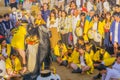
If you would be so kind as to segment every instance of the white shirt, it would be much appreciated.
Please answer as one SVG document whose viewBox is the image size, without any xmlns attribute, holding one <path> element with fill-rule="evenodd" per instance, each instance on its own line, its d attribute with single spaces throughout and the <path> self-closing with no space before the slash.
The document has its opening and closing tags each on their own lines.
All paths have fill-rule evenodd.
<svg viewBox="0 0 120 80">
<path fill-rule="evenodd" d="M 96 21 L 93 25 L 92 30 L 97 31 L 98 27 L 97 29 L 98 25 L 97 27 L 98 23 Z"/>
<path fill-rule="evenodd" d="M 87 3 L 87 8 L 88 12 L 92 10 L 93 8 L 94 10 L 94 8 L 93 4 L 89 1 Z"/>
<path fill-rule="evenodd" d="M 82 63 L 79 63 L 83 66 L 86 66 L 84 59 L 84 57 L 82 56 L 80 56 L 80 62 Z"/>
<path fill-rule="evenodd" d="M 115 32 L 114 37 L 115 35 L 114 41 L 117 42 L 118 42 L 118 24 L 120 23 L 116 22 L 115 25 Z"/>
<path fill-rule="evenodd" d="M 106 1 L 103 3 L 103 7 L 108 11 L 106 12 L 110 11 L 110 7 L 108 1 Z"/>
<path fill-rule="evenodd" d="M 102 74 L 102 80 L 107 80 L 116 79 L 120 79 L 120 74 L 117 70 L 113 69 L 107 68 L 107 73 L 106 74 Z"/>
<path fill-rule="evenodd" d="M 119 65 L 116 61 L 115 64 L 111 67 L 114 69 L 115 69 L 120 72 L 120 63 Z"/>
</svg>

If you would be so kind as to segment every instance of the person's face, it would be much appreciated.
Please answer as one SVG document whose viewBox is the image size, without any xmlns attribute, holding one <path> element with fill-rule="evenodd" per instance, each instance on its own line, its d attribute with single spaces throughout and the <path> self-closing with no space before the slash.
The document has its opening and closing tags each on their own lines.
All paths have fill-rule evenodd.
<svg viewBox="0 0 120 80">
<path fill-rule="evenodd" d="M 117 21 L 119 21 L 120 19 L 118 16 L 114 16 L 114 19 Z"/>
<path fill-rule="evenodd" d="M 42 18 L 41 14 L 38 14 L 37 18 L 40 19 Z"/>
<path fill-rule="evenodd" d="M 54 13 L 51 13 L 51 17 L 55 17 Z"/>
<path fill-rule="evenodd" d="M 62 12 L 62 17 L 65 17 L 66 16 L 65 12 Z"/>
<path fill-rule="evenodd" d="M 43 7 L 44 10 L 47 10 L 48 7 L 47 4 L 44 4 Z"/>
<path fill-rule="evenodd" d="M 82 45 L 83 43 L 84 45 L 84 41 L 82 40 L 78 40 L 78 43 Z"/>
<path fill-rule="evenodd" d="M 92 11 L 89 13 L 89 14 L 91 18 L 94 14 L 94 11 Z"/>
<path fill-rule="evenodd" d="M 84 54 L 84 50 L 82 49 L 77 50 L 79 51 L 80 55 L 83 55 Z"/>
<path fill-rule="evenodd" d="M 120 65 L 120 57 L 117 58 L 117 63 L 119 63 Z"/>
<path fill-rule="evenodd" d="M 111 16 L 108 14 L 106 15 L 106 19 L 110 19 Z"/>
<path fill-rule="evenodd" d="M 10 19 L 9 16 L 6 16 L 5 19 L 8 20 Z"/>
<path fill-rule="evenodd" d="M 94 19 L 94 21 L 98 21 L 98 17 L 95 16 Z"/>
<path fill-rule="evenodd" d="M 7 45 L 6 40 L 4 40 L 1 45 L 4 46 L 6 46 Z"/>
<path fill-rule="evenodd" d="M 81 19 L 85 19 L 85 16 L 81 16 Z"/>
<path fill-rule="evenodd" d="M 4 21 L 3 20 L 3 18 L 0 18 L 0 22 Z"/>
<path fill-rule="evenodd" d="M 118 12 L 119 12 L 119 7 L 115 7 L 115 11 Z"/>
<path fill-rule="evenodd" d="M 89 51 L 90 50 L 90 46 L 86 45 L 86 51 Z"/>
<path fill-rule="evenodd" d="M 58 14 L 59 14 L 59 17 L 61 17 L 62 12 L 60 10 Z"/>
</svg>

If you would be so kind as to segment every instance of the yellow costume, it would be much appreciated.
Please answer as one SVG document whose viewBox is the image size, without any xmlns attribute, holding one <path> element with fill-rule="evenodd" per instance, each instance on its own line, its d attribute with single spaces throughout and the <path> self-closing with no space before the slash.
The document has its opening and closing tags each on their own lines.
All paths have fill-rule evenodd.
<svg viewBox="0 0 120 80">
<path fill-rule="evenodd" d="M 13 71 L 16 71 L 17 72 L 21 70 L 22 68 L 20 60 L 16 57 L 14 61 L 14 66 L 12 63 L 11 59 L 9 58 L 6 59 L 6 69 Z"/>
<path fill-rule="evenodd" d="M 68 62 L 70 63 L 79 64 L 80 63 L 79 58 L 79 51 L 78 53 L 75 49 L 71 55 L 72 56 L 68 58 Z"/>
<path fill-rule="evenodd" d="M 93 61 L 94 54 L 94 51 L 93 50 L 89 50 L 91 51 L 87 53 L 90 55 L 90 56 Z"/>
<path fill-rule="evenodd" d="M 11 51 L 11 45 L 9 44 L 7 44 L 7 48 L 6 51 L 8 52 L 6 52 L 9 58 Z M 0 47 L 0 52 L 2 49 L 1 48 L 1 44 Z"/>
<path fill-rule="evenodd" d="M 63 61 L 64 60 L 67 60 L 67 57 L 65 53 L 67 52 L 67 48 L 66 48 L 65 44 L 62 44 L 62 51 L 60 53 L 59 48 L 60 50 L 59 45 L 56 45 L 54 49 L 54 55 L 58 57 L 61 57 Z"/>
<path fill-rule="evenodd" d="M 90 72 L 93 73 L 94 68 L 92 59 L 91 59 L 90 55 L 86 52 L 85 51 L 84 57 L 86 64 L 86 65 L 90 67 Z"/>
<path fill-rule="evenodd" d="M 17 49 L 19 49 L 24 50 L 25 48 L 24 43 L 25 45 L 25 37 L 27 32 L 26 31 L 25 25 L 21 25 L 21 27 L 20 25 L 17 31 L 13 36 L 11 43 L 11 46 Z"/>
<path fill-rule="evenodd" d="M 103 55 L 102 53 L 103 57 L 102 62 L 103 62 L 105 66 L 110 66 L 111 65 L 115 62 L 116 58 L 115 57 L 111 57 L 111 55 L 107 52 L 106 51 Z M 100 57 L 100 51 L 98 51 L 94 54 L 93 61 L 95 61 L 96 62 L 101 60 Z"/>
<path fill-rule="evenodd" d="M 46 22 L 42 19 L 36 19 L 35 24 L 36 25 L 46 24 Z"/>
</svg>

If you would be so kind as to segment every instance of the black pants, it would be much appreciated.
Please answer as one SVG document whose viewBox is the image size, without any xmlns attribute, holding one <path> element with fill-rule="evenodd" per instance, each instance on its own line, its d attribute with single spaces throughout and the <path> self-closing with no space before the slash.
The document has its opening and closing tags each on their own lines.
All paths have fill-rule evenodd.
<svg viewBox="0 0 120 80">
<path fill-rule="evenodd" d="M 61 38 L 63 43 L 67 46 L 68 44 L 68 38 L 69 34 L 67 33 L 63 34 L 61 34 Z"/>
</svg>

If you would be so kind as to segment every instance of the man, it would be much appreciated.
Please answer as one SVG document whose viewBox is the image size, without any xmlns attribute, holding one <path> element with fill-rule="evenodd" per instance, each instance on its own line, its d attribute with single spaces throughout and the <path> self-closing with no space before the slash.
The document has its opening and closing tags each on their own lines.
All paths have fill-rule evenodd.
<svg viewBox="0 0 120 80">
<path fill-rule="evenodd" d="M 102 80 L 119 80 L 120 78 L 120 74 L 117 70 L 109 68 L 107 68 L 102 64 L 98 66 L 98 69 L 99 71 L 102 75 Z"/>
<path fill-rule="evenodd" d="M 0 35 L 5 36 L 5 31 L 4 27 L 5 27 L 2 21 L 3 21 L 3 18 L 0 14 Z"/>
<path fill-rule="evenodd" d="M 114 54 L 116 54 L 118 46 L 119 44 L 120 46 L 120 14 L 116 12 L 115 14 L 114 12 L 114 21 L 112 23 L 110 30 L 110 41 L 111 39 L 113 46 L 114 44 Z"/>
<path fill-rule="evenodd" d="M 42 16 L 45 22 L 47 22 L 47 19 L 50 14 L 50 10 L 48 10 L 48 6 L 47 3 L 44 3 L 43 6 L 43 10 L 40 12 L 42 12 Z"/>
</svg>

